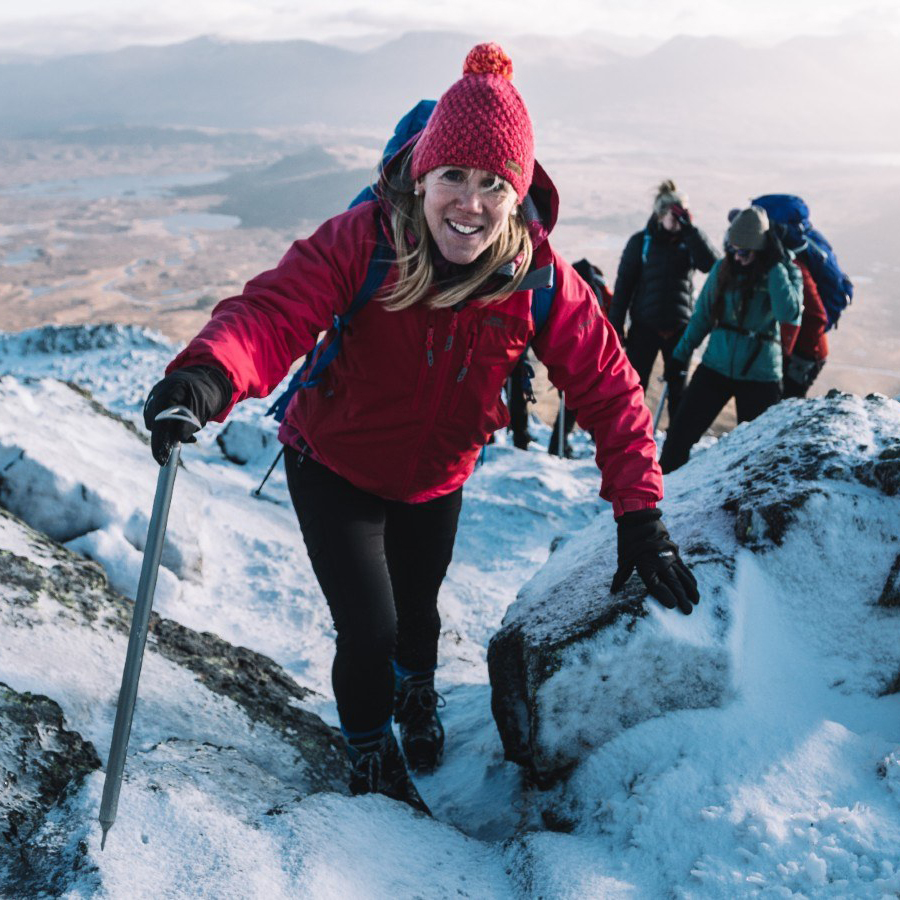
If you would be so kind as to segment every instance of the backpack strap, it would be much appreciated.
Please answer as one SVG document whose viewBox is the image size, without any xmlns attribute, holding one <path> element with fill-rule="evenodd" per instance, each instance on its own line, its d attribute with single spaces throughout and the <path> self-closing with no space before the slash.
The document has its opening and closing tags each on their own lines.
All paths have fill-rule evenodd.
<svg viewBox="0 0 900 900">
<path fill-rule="evenodd" d="M 556 290 L 556 283 L 555 270 L 552 264 L 535 271 L 526 276 L 519 289 L 530 289 L 532 293 L 531 306 L 532 316 L 535 326 L 535 335 L 540 334 L 547 322 Z"/>
<path fill-rule="evenodd" d="M 641 257 L 642 265 L 646 265 L 652 238 L 650 233 L 649 228 L 645 228 L 643 234 Z"/>
<path fill-rule="evenodd" d="M 535 336 L 539 335 L 547 323 L 556 291 L 556 275 L 554 266 L 550 264 L 528 274 L 518 289 L 528 289 L 532 290 L 531 307 L 532 318 L 535 326 Z M 536 402 L 532 384 L 535 373 L 533 368 L 525 358 L 528 349 L 527 345 L 517 364 L 517 369 L 520 375 L 523 393 L 528 402 Z"/>
<path fill-rule="evenodd" d="M 347 311 L 341 315 L 334 314 L 332 326 L 324 337 L 307 356 L 304 362 L 291 379 L 286 390 L 278 397 L 266 413 L 275 417 L 276 421 L 282 422 L 292 396 L 301 388 L 311 388 L 318 385 L 324 372 L 339 352 L 341 348 L 344 330 L 357 313 L 362 309 L 380 288 L 395 258 L 395 254 L 380 226 L 377 232 L 376 245 L 371 256 L 363 283 L 354 297 Z"/>
<path fill-rule="evenodd" d="M 741 373 L 741 377 L 745 376 L 761 352 L 764 342 L 768 341 L 773 343 L 778 341 L 778 337 L 774 334 L 769 332 L 758 332 L 738 325 L 722 322 L 716 326 L 716 329 L 729 331 L 749 337 L 755 340 L 755 346 L 753 351 L 743 367 Z"/>
</svg>

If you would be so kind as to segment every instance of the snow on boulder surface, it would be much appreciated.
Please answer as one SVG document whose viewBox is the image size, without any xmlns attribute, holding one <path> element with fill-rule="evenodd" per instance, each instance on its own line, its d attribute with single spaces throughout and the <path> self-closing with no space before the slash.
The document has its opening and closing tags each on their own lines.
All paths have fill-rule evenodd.
<svg viewBox="0 0 900 900">
<path fill-rule="evenodd" d="M 842 597 L 826 615 L 853 625 L 865 647 L 846 647 L 846 630 L 818 628 L 817 641 L 843 687 L 875 695 L 886 690 L 900 670 L 900 629 L 879 598 L 893 595 L 900 550 L 896 494 L 900 491 L 900 405 L 884 397 L 833 396 L 804 403 L 783 403 L 757 421 L 739 429 L 668 478 L 664 520 L 699 582 L 703 601 L 689 618 L 650 603 L 636 574 L 619 596 L 608 591 L 615 565 L 615 524 L 602 518 L 558 549 L 544 568 L 523 589 L 491 644 L 489 656 L 495 714 L 508 757 L 530 767 L 538 778 L 548 780 L 624 730 L 668 711 L 722 706 L 734 698 L 741 655 L 736 639 L 740 598 L 735 596 L 734 579 L 742 547 L 764 561 L 796 531 L 804 536 L 810 551 L 782 587 L 785 597 L 805 597 L 798 605 L 796 627 L 800 633 L 808 616 L 817 624 L 824 613 L 821 597 L 810 593 L 810 575 L 856 579 L 855 597 Z M 866 550 L 851 570 L 846 555 L 822 526 L 825 508 L 848 540 L 855 535 Z M 849 659 L 857 669 L 844 672 Z M 810 574 L 810 557 L 818 570 Z"/>
<path fill-rule="evenodd" d="M 894 601 L 900 542 L 900 404 L 878 395 L 861 398 L 833 392 L 822 399 L 785 402 L 737 430 L 666 479 L 665 522 L 699 580 L 702 600 L 691 617 L 661 608 L 633 578 L 622 597 L 609 595 L 616 527 L 601 519 L 567 541 L 520 593 L 489 649 L 494 710 L 506 752 L 552 788 L 543 795 L 544 821 L 552 827 L 600 837 L 607 847 L 606 874 L 623 874 L 651 853 L 657 862 L 643 889 L 651 895 L 686 877 L 701 895 L 726 896 L 767 887 L 777 896 L 824 889 L 866 896 L 900 888 L 900 818 L 894 788 L 896 740 L 900 739 L 900 613 Z M 537 837 L 525 840 L 547 870 L 546 853 Z"/>
</svg>

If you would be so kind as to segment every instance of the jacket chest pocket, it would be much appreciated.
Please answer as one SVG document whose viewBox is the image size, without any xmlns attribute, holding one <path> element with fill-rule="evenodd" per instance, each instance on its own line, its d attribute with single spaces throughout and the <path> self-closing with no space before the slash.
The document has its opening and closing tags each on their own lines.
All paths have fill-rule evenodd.
<svg viewBox="0 0 900 900">
<path fill-rule="evenodd" d="M 464 352 L 461 365 L 449 374 L 453 380 L 447 414 L 453 416 L 460 408 L 465 409 L 472 403 L 477 405 L 481 413 L 498 405 L 501 389 L 510 371 L 527 346 L 526 336 L 527 326 L 516 330 L 514 320 L 489 314 L 483 321 L 474 324 L 464 337 Z"/>
</svg>

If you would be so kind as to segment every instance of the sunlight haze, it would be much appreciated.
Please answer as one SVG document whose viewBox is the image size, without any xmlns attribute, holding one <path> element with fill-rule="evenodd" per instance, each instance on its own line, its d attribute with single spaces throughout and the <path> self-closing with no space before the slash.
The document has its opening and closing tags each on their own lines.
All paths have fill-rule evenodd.
<svg viewBox="0 0 900 900">
<path fill-rule="evenodd" d="M 751 41 L 775 42 L 797 35 L 831 35 L 845 33 L 900 34 L 900 13 L 895 3 L 882 0 L 797 0 L 791 4 L 770 0 L 752 4 L 704 0 L 607 2 L 600 5 L 581 0 L 561 0 L 554 4 L 554 16 L 547 17 L 545 4 L 504 0 L 486 5 L 475 0 L 460 0 L 452 5 L 399 0 L 374 7 L 351 0 L 311 4 L 286 4 L 279 0 L 202 0 L 189 4 L 169 0 L 153 3 L 144 0 L 81 0 L 75 5 L 65 0 L 39 0 L 22 7 L 7 1 L 0 6 L 0 52 L 11 54 L 57 54 L 110 50 L 133 44 L 165 44 L 187 40 L 203 34 L 238 40 L 270 40 L 303 39 L 366 45 L 412 30 L 451 29 L 502 37 L 523 33 L 542 33 L 553 36 L 591 32 L 658 43 L 679 34 L 729 36 Z"/>
</svg>

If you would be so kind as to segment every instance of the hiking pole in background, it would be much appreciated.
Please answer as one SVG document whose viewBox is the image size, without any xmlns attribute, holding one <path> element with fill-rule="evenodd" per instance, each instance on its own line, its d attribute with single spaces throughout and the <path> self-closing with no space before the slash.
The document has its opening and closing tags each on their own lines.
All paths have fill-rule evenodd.
<svg viewBox="0 0 900 900">
<path fill-rule="evenodd" d="M 263 487 L 281 458 L 284 452 L 284 445 L 282 445 L 275 459 L 266 472 L 260 484 L 256 490 L 252 492 L 253 496 L 259 497 Z"/>
<path fill-rule="evenodd" d="M 107 834 L 115 821 L 143 656 L 167 521 L 182 444 L 175 442 L 166 465 L 160 468 L 134 609 L 106 773 L 99 817 L 102 830 L 101 849 L 104 849 Z M 199 430 L 202 426 L 190 410 L 180 405 L 163 411 L 156 416 L 155 421 L 174 420 L 186 422 Z"/>
<path fill-rule="evenodd" d="M 557 436 L 558 440 L 557 447 L 557 454 L 560 458 L 564 458 L 565 422 L 565 395 L 563 391 L 559 391 L 560 400 L 557 427 Z"/>
<path fill-rule="evenodd" d="M 665 382 L 660 397 L 653 421 L 653 433 L 656 433 L 663 409 L 667 399 L 669 388 L 668 382 Z"/>
</svg>

